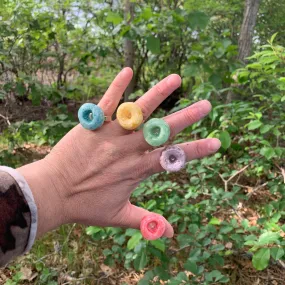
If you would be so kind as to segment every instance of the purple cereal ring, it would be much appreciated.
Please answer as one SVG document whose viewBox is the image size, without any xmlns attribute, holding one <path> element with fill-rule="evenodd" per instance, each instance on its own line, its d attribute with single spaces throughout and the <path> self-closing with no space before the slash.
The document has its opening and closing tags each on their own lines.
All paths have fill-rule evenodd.
<svg viewBox="0 0 285 285">
<path fill-rule="evenodd" d="M 160 163 L 162 167 L 166 170 L 170 172 L 176 172 L 181 170 L 185 166 L 186 162 L 186 155 L 183 149 L 175 145 L 173 146 L 169 146 L 165 148 L 162 152 L 160 159 Z"/>
</svg>

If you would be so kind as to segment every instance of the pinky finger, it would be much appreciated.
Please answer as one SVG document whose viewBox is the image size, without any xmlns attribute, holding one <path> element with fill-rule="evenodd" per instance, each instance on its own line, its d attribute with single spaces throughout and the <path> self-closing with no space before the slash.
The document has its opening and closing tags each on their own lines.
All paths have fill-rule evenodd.
<svg viewBox="0 0 285 285">
<path fill-rule="evenodd" d="M 214 153 L 220 148 L 221 144 L 219 140 L 215 138 L 210 138 L 212 139 L 204 139 L 192 142 L 182 143 L 184 144 L 179 144 L 178 146 L 183 149 L 186 155 L 187 162 L 196 159 L 205 157 Z M 165 171 L 160 164 L 160 157 L 162 152 L 164 148 L 160 148 L 145 154 L 143 164 L 147 164 L 145 166 L 146 169 L 150 169 L 150 175 L 160 172 Z"/>
</svg>

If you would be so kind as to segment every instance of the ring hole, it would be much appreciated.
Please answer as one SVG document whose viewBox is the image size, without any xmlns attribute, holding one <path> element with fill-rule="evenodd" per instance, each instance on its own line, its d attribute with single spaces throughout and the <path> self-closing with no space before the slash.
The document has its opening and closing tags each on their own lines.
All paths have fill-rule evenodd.
<svg viewBox="0 0 285 285">
<path fill-rule="evenodd" d="M 125 120 L 130 120 L 132 118 L 132 114 L 126 107 L 124 110 L 123 108 L 122 115 L 122 119 Z"/>
<path fill-rule="evenodd" d="M 93 114 L 91 110 L 86 110 L 83 114 L 83 116 L 84 120 L 89 121 L 89 122 L 93 120 Z"/>
<path fill-rule="evenodd" d="M 147 227 L 150 232 L 154 232 L 155 231 L 157 227 L 157 223 L 154 221 L 150 222 L 147 226 Z"/>
<path fill-rule="evenodd" d="M 160 134 L 160 128 L 158 127 L 153 127 L 151 130 L 152 135 L 156 136 L 157 138 Z"/>
<path fill-rule="evenodd" d="M 175 163 L 177 161 L 177 157 L 174 155 L 170 155 L 169 158 L 170 163 Z"/>
</svg>

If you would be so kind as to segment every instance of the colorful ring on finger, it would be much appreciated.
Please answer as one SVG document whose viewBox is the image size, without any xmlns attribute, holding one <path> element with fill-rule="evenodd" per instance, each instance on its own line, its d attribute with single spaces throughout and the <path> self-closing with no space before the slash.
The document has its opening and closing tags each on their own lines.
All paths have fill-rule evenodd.
<svg viewBox="0 0 285 285">
<path fill-rule="evenodd" d="M 141 220 L 140 227 L 141 233 L 144 238 L 148 240 L 155 240 L 163 236 L 164 233 L 166 229 L 165 221 L 162 216 L 159 215 L 154 213 L 150 213 L 152 214 L 146 216 Z"/>
<path fill-rule="evenodd" d="M 176 146 L 169 146 L 165 148 L 162 152 L 160 159 L 160 165 L 167 171 L 171 172 L 175 172 L 179 171 L 183 168 L 185 167 L 186 161 L 186 155 L 183 149 L 175 145 Z"/>
<path fill-rule="evenodd" d="M 129 130 L 134 130 L 140 126 L 142 124 L 143 120 L 143 114 L 141 108 L 136 104 L 132 102 L 127 102 L 120 105 L 117 110 L 117 119 L 119 123 L 124 129 Z"/>
<path fill-rule="evenodd" d="M 152 146 L 159 146 L 165 143 L 169 139 L 170 135 L 170 128 L 168 124 L 162 119 L 155 118 L 150 120 L 144 125 L 143 130 L 143 134 L 146 141 L 146 142 Z"/>
<path fill-rule="evenodd" d="M 111 116 L 105 116 L 103 111 L 98 105 L 91 103 L 85 103 L 79 108 L 78 112 L 78 116 L 80 123 L 85 129 L 90 130 L 94 130 L 101 127 L 103 125 L 104 121 L 111 121 Z"/>
</svg>

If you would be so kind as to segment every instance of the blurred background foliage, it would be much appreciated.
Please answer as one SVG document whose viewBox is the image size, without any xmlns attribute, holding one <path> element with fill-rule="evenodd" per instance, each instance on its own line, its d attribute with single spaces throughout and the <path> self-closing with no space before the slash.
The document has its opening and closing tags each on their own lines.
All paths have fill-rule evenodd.
<svg viewBox="0 0 285 285">
<path fill-rule="evenodd" d="M 1 276 L 3 284 L 243 284 L 282 284 L 285 267 L 285 185 L 284 133 L 285 117 L 285 2 L 273 0 L 157 0 L 148 1 L 114 0 L 107 1 L 85 0 L 1 0 L 0 6 L 0 94 L 1 164 L 16 167 L 42 157 L 76 124 L 76 111 L 83 102 L 98 102 L 117 72 L 126 65 L 133 68 L 134 76 L 121 101 L 133 101 L 170 73 L 179 73 L 183 84 L 158 109 L 155 116 L 161 117 L 203 99 L 209 99 L 214 107 L 209 117 L 189 127 L 176 137 L 173 143 L 217 136 L 222 142 L 222 149 L 215 156 L 189 162 L 186 170 L 180 173 L 155 175 L 142 183 L 133 194 L 132 201 L 140 206 L 162 214 L 175 226 L 175 238 L 171 240 L 162 239 L 147 243 L 137 230 L 90 227 L 86 229 L 77 225 L 65 226 L 38 242 L 31 253 L 8 268 Z"/>
</svg>

